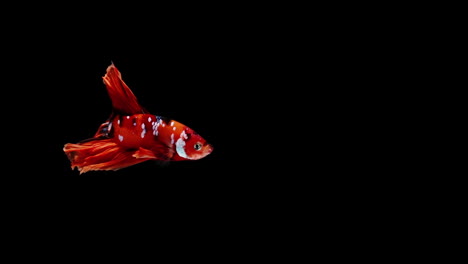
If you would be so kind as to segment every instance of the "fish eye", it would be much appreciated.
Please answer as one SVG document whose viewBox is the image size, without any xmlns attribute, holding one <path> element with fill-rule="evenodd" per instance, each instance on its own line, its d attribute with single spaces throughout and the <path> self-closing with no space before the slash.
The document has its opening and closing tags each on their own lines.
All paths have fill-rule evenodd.
<svg viewBox="0 0 468 264">
<path fill-rule="evenodd" d="M 194 149 L 198 151 L 199 150 L 202 148 L 202 144 L 200 142 L 196 142 L 198 143 L 194 144 Z"/>
</svg>

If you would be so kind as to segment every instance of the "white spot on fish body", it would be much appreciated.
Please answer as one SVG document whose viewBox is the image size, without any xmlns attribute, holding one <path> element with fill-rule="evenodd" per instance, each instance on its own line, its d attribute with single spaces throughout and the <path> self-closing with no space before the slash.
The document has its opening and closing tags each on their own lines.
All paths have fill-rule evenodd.
<svg viewBox="0 0 468 264">
<path fill-rule="evenodd" d="M 184 140 L 188 139 L 188 137 L 186 133 L 184 132 L 186 131 L 182 131 L 180 135 L 180 137 L 184 138 Z"/>
<path fill-rule="evenodd" d="M 153 122 L 153 135 L 158 136 L 158 128 L 160 124 L 159 122 Z"/>
<path fill-rule="evenodd" d="M 120 119 L 118 119 L 117 122 L 118 125 L 120 125 Z"/>
<path fill-rule="evenodd" d="M 171 136 L 171 145 L 175 144 L 174 143 L 174 133 L 172 133 Z"/>
<path fill-rule="evenodd" d="M 173 126 L 174 125 L 174 121 L 173 120 L 170 124 L 170 126 Z"/>
<path fill-rule="evenodd" d="M 148 122 L 151 122 L 152 119 L 150 118 L 152 117 L 148 117 Z"/>
<path fill-rule="evenodd" d="M 124 141 L 123 140 L 123 136 L 119 134 L 118 137 L 120 142 Z"/>
<path fill-rule="evenodd" d="M 127 119 L 131 118 L 129 117 L 131 116 L 126 116 Z"/>
<path fill-rule="evenodd" d="M 143 122 L 141 125 L 142 130 L 141 134 L 141 138 L 143 138 L 144 137 L 146 133 L 145 125 Z"/>
<path fill-rule="evenodd" d="M 176 127 L 173 127 L 174 132 L 176 129 Z"/>
</svg>

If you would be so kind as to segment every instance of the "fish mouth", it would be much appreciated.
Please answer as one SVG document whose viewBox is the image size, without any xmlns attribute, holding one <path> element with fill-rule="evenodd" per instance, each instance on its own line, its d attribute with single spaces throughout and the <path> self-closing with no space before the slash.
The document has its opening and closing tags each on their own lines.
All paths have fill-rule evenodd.
<svg viewBox="0 0 468 264">
<path fill-rule="evenodd" d="M 205 147 L 204 156 L 209 155 L 213 150 L 213 146 L 210 144 L 209 144 L 205 145 Z"/>
</svg>

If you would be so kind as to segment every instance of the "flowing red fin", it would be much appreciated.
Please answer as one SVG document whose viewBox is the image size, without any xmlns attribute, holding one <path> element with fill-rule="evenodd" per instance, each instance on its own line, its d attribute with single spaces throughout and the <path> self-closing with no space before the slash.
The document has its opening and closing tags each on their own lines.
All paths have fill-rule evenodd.
<svg viewBox="0 0 468 264">
<path fill-rule="evenodd" d="M 148 113 L 139 103 L 136 97 L 130 89 L 125 83 L 122 79 L 120 71 L 119 71 L 112 62 L 111 65 L 107 67 L 106 74 L 102 77 L 106 87 L 111 100 L 114 111 L 123 114 L 130 115 L 140 113 Z"/>
<path fill-rule="evenodd" d="M 71 163 L 71 169 L 78 168 L 80 174 L 90 171 L 99 170 L 116 170 L 140 163 L 150 159 L 145 157 L 141 158 L 135 157 L 135 151 L 126 151 L 122 149 L 111 139 L 90 139 L 90 140 L 75 144 L 71 143 L 65 144 L 63 149 Z"/>
<path fill-rule="evenodd" d="M 157 159 L 157 158 L 152 151 L 140 147 L 133 155 L 133 157 L 141 159 L 142 158 Z"/>
<path fill-rule="evenodd" d="M 159 147 L 157 143 L 152 146 L 151 150 L 146 149 L 141 147 L 133 154 L 133 157 L 140 159 L 143 158 L 156 160 L 163 161 L 170 161 L 174 155 L 175 153 L 174 151 L 167 147 L 163 145 L 159 145 Z"/>
</svg>

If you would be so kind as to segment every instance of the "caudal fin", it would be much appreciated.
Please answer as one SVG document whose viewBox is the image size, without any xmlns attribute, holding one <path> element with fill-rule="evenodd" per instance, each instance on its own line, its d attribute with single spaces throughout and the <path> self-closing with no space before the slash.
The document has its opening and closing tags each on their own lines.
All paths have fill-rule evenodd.
<svg viewBox="0 0 468 264">
<path fill-rule="evenodd" d="M 136 158 L 135 151 L 126 151 L 122 149 L 111 139 L 92 139 L 90 140 L 75 144 L 71 143 L 65 144 L 63 149 L 71 163 L 71 169 L 78 168 L 80 174 L 90 171 L 99 170 L 116 170 L 143 162 L 150 159 L 149 157 Z"/>
<path fill-rule="evenodd" d="M 112 62 L 111 65 L 107 67 L 106 73 L 103 77 L 104 84 L 105 84 L 109 95 L 112 102 L 113 110 L 119 113 L 129 115 L 140 113 L 146 113 L 146 111 L 139 103 L 137 99 L 133 93 L 123 80 L 120 72 Z"/>
</svg>

